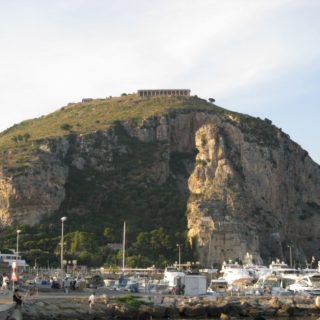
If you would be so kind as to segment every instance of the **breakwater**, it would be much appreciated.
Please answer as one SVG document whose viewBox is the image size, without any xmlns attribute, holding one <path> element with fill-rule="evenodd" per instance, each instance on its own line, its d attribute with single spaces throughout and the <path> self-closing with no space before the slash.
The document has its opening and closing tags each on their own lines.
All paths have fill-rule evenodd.
<svg viewBox="0 0 320 320">
<path fill-rule="evenodd" d="M 235 320 L 241 317 L 246 317 L 249 319 L 263 317 L 267 319 L 275 317 L 279 318 L 300 317 L 306 319 L 314 317 L 320 317 L 320 308 L 316 306 L 315 297 L 307 296 L 299 296 L 279 297 L 269 296 L 257 297 L 253 296 L 247 297 L 216 297 L 208 296 L 194 297 L 172 296 L 146 296 L 132 295 L 112 296 L 102 295 L 97 297 L 97 302 L 94 308 L 91 312 L 89 310 L 87 297 L 59 298 L 55 298 L 51 297 L 46 299 L 40 297 L 36 299 L 25 302 L 22 310 L 23 320 L 44 320 L 48 319 L 53 320 L 79 320 L 98 319 L 102 320 L 117 319 L 155 319 L 204 318 L 219 319 L 222 313 Z"/>
</svg>

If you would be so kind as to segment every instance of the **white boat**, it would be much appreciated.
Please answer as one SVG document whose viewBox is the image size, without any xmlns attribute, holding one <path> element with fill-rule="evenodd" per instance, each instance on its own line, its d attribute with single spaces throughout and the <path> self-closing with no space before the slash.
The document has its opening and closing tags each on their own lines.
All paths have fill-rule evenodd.
<svg viewBox="0 0 320 320">
<path fill-rule="evenodd" d="M 212 279 L 208 288 L 207 291 L 208 294 L 217 293 L 226 293 L 226 292 L 228 288 L 228 283 L 226 280 L 222 279 Z"/>
<path fill-rule="evenodd" d="M 320 273 L 315 273 L 311 274 L 305 275 L 301 277 L 293 284 L 289 286 L 289 290 L 295 293 L 306 293 L 312 295 L 320 295 Z"/>
<path fill-rule="evenodd" d="M 272 262 L 269 267 L 270 270 L 272 274 L 278 275 L 282 277 L 284 279 L 289 279 L 293 281 L 297 280 L 300 275 L 300 271 L 294 268 L 290 268 L 285 262 L 279 262 L 281 261 L 277 259 L 276 261 L 272 261 Z"/>
<path fill-rule="evenodd" d="M 181 271 L 175 267 L 166 267 L 164 273 L 163 283 L 168 285 L 168 286 L 172 288 L 172 287 L 176 286 L 176 280 L 179 276 L 181 278 L 185 276 L 185 273 Z"/>
<path fill-rule="evenodd" d="M 271 274 L 271 273 L 270 269 L 266 266 L 260 265 L 251 264 L 249 265 L 245 265 L 244 267 L 249 273 L 253 278 L 255 281 L 259 279 L 261 277 L 265 275 L 267 275 Z"/>
<path fill-rule="evenodd" d="M 317 270 L 319 269 L 303 268 L 305 269 L 301 269 L 301 274 L 303 275 L 307 275 L 312 274 L 319 273 L 320 271 Z"/>
<path fill-rule="evenodd" d="M 5 262 L 9 263 L 10 268 L 15 260 L 17 268 L 25 270 L 24 269 L 29 266 L 24 259 L 21 259 L 21 256 L 14 254 L 1 254 L 0 252 L 0 259 L 4 261 Z"/>
<path fill-rule="evenodd" d="M 223 276 L 219 278 L 225 280 L 231 285 L 247 285 L 252 283 L 254 279 L 252 275 L 250 275 L 249 271 L 237 263 L 233 263 L 229 262 L 229 263 L 224 262 L 222 266 L 222 268 L 220 272 Z"/>
<path fill-rule="evenodd" d="M 255 284 L 254 287 L 255 292 L 261 294 L 261 295 L 268 294 L 275 296 L 287 296 L 292 294 L 291 292 L 286 286 L 288 279 L 285 279 L 281 277 L 283 276 L 272 274 L 268 274 L 261 276 Z"/>
</svg>

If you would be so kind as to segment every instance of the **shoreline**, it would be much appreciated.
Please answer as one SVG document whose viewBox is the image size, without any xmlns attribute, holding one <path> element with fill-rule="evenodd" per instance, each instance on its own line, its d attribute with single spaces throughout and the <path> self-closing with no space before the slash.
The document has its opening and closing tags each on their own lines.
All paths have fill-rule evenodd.
<svg viewBox="0 0 320 320">
<path fill-rule="evenodd" d="M 96 296 L 97 300 L 94 309 L 89 314 L 88 295 L 78 296 L 66 296 L 51 297 L 39 296 L 29 300 L 25 301 L 21 310 L 24 320 L 32 320 L 59 320 L 66 319 L 70 320 L 105 319 L 158 319 L 207 318 L 220 319 L 221 314 L 226 314 L 229 320 L 235 317 L 244 317 L 248 319 L 253 319 L 258 316 L 265 318 L 277 317 L 285 319 L 291 317 L 320 317 L 320 306 L 316 306 L 316 297 L 310 296 L 288 296 L 284 297 L 268 296 L 242 296 L 238 297 L 234 296 L 223 297 L 203 296 L 197 297 L 175 296 L 147 295 L 131 294 L 129 293 L 121 295 L 103 294 Z"/>
</svg>

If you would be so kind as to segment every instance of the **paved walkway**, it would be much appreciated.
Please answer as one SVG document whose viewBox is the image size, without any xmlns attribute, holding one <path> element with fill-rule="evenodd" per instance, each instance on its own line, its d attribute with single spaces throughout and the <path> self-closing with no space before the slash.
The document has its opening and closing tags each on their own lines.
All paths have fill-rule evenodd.
<svg viewBox="0 0 320 320">
<path fill-rule="evenodd" d="M 13 303 L 12 298 L 12 294 L 10 293 L 6 295 L 2 294 L 0 294 L 0 320 L 5 319 L 7 318 L 8 312 L 8 311 L 14 307 L 15 303 Z"/>
<path fill-rule="evenodd" d="M 5 294 L 0 294 L 0 312 L 3 312 L 8 310 L 14 306 L 14 304 L 12 300 L 12 293 L 10 292 L 9 294 L 3 295 Z"/>
</svg>

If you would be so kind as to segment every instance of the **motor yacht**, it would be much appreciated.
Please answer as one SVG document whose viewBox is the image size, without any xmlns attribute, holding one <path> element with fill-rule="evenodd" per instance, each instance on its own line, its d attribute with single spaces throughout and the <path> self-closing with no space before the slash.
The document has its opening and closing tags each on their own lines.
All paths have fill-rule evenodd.
<svg viewBox="0 0 320 320">
<path fill-rule="evenodd" d="M 275 260 L 277 261 L 272 261 L 272 262 L 269 266 L 269 268 L 272 274 L 280 276 L 284 279 L 290 280 L 286 282 L 288 282 L 297 280 L 299 278 L 300 274 L 299 270 L 289 267 L 286 263 L 282 261 L 281 263 L 279 259 Z"/>
<path fill-rule="evenodd" d="M 225 280 L 231 285 L 247 285 L 252 283 L 254 279 L 252 275 L 250 275 L 249 271 L 237 263 L 227 262 L 229 263 L 225 262 L 222 264 L 222 268 L 220 272 L 223 276 L 219 278 Z"/>
<path fill-rule="evenodd" d="M 320 295 L 320 273 L 312 273 L 314 274 L 310 274 L 302 276 L 298 279 L 297 279 L 295 283 L 289 286 L 289 290 L 295 293 L 306 293 L 312 295 Z"/>
</svg>

